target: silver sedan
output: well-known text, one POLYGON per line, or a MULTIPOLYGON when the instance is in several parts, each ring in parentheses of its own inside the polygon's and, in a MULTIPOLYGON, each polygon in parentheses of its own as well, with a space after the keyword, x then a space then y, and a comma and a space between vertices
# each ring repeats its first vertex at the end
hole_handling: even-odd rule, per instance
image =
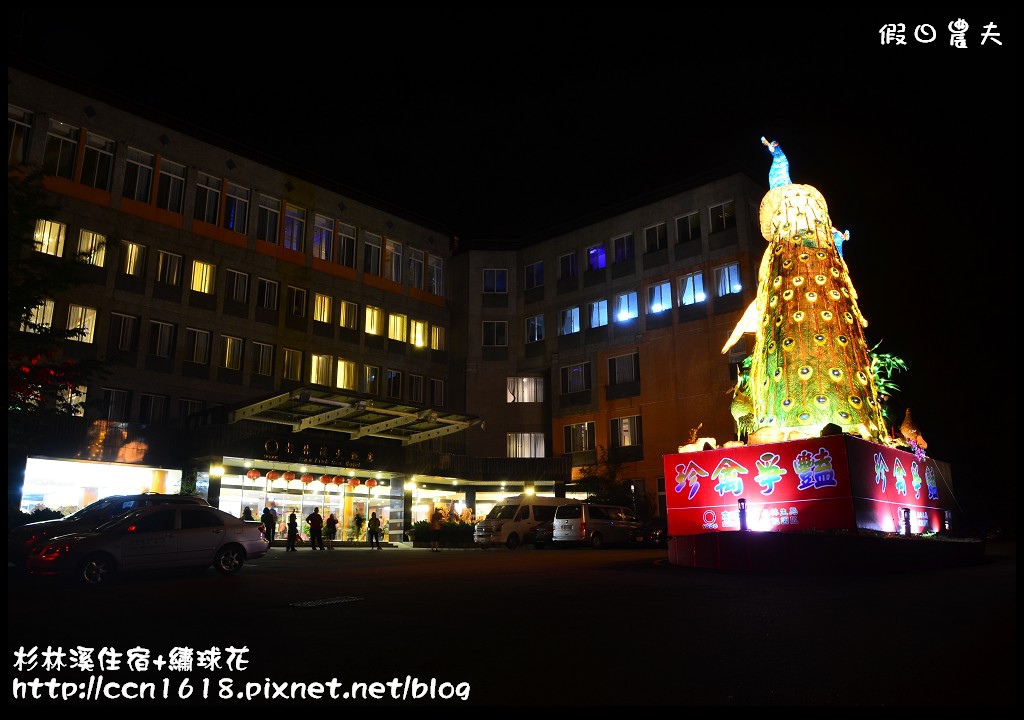
POLYGON ((228 575, 239 571, 246 560, 260 558, 268 552, 270 545, 262 522, 242 520, 216 508, 190 504, 162 504, 137 509, 86 532, 69 534, 50 539, 27 559, 27 569, 34 574, 61 575, 90 584, 99 584, 117 572, 187 567, 206 568, 211 565, 221 574, 228 575))

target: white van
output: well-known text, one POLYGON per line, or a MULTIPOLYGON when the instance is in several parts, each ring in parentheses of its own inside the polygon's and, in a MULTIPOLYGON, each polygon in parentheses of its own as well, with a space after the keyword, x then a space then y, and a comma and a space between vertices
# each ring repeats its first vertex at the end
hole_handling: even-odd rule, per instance
POLYGON ((556 508, 561 505, 572 501, 565 498, 547 497, 524 494, 504 499, 495 504, 485 518, 477 522, 474 531, 474 543, 484 549, 496 545, 504 545, 510 550, 518 547, 522 542, 532 542, 532 532, 540 523, 553 520, 556 508))
POLYGON ((609 545, 621 545, 633 542, 642 525, 633 511, 628 507, 583 501, 571 502, 558 506, 553 523, 552 540, 554 544, 575 545, 587 544, 596 549, 609 545))

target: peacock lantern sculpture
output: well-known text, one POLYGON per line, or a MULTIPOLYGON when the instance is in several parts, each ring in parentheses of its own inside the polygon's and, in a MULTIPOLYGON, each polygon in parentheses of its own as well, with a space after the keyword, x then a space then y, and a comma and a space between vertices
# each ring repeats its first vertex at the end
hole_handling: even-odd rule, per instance
POLYGON ((746 443, 759 444, 817 436, 828 424, 868 440, 889 444, 891 439, 887 430, 872 369, 872 357, 863 332, 868 323, 858 308, 857 295, 842 253, 842 246, 850 234, 834 228, 824 197, 815 187, 790 181, 789 163, 779 144, 760 138, 772 156, 768 190, 759 209, 760 230, 768 244, 759 267, 757 295, 740 320, 723 349, 723 355, 746 333, 754 333, 756 339, 749 367, 749 380, 735 392, 733 415, 747 417, 746 443))

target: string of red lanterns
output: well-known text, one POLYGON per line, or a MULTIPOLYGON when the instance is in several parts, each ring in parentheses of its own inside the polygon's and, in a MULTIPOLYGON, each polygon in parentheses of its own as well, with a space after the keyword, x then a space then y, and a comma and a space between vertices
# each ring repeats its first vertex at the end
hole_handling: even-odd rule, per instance
MULTIPOLYGON (((374 478, 368 478, 364 482, 356 477, 347 478, 341 475, 332 475, 324 474, 316 478, 311 473, 303 473, 298 479, 304 484, 308 484, 317 479, 324 485, 332 484, 339 485, 346 484, 353 490, 363 483, 369 489, 376 487, 378 483, 374 478)), ((270 483, 282 477, 287 483, 297 479, 297 474, 292 471, 287 471, 282 474, 275 470, 269 470, 265 478, 270 483)), ((254 481, 262 476, 261 471, 254 468, 245 473, 247 478, 254 481)))

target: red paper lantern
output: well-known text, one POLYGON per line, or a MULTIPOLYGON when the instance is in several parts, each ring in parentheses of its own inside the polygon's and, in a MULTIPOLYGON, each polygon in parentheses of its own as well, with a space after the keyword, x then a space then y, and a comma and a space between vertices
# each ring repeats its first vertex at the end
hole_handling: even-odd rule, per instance
POLYGON ((261 472, 256 469, 251 469, 246 473, 246 477, 251 480, 258 480, 261 476, 261 472))
POLYGON ((332 480, 333 483, 337 485, 342 485, 346 483, 346 478, 341 475, 335 475, 332 480))
POLYGON ((353 489, 359 486, 361 481, 357 478, 353 477, 348 480, 348 485, 353 489))
POLYGON ((281 476, 276 470, 271 470, 267 475, 267 480, 272 481, 276 480, 281 476))
POLYGON ((366 480, 365 484, 368 488, 372 488, 376 486, 377 484, 376 480, 375 480, 371 478, 366 480))
POLYGON ((314 476, 308 473, 302 475, 300 479, 303 484, 309 484, 314 480, 314 476))
POLYGON ((325 485, 332 483, 332 476, 325 474, 319 477, 320 482, 325 485))
POLYGON ((290 482, 296 479, 296 475, 293 471, 288 471, 284 473, 283 478, 285 481, 290 482))

